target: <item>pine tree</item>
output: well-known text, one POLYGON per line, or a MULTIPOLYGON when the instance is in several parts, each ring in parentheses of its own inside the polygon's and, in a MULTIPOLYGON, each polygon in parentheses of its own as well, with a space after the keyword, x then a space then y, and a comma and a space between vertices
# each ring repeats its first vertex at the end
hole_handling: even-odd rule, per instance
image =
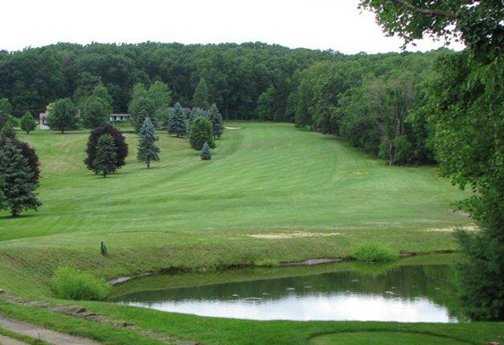
POLYGON ((201 78, 197 86, 193 95, 193 100, 192 104, 193 108, 197 108, 196 107, 204 109, 208 109, 209 107, 209 93, 207 84, 205 79, 201 78))
POLYGON ((22 118, 21 119, 20 128, 28 134, 35 129, 37 124, 33 116, 30 112, 26 112, 22 118))
POLYGON ((34 149, 30 145, 15 138, 11 138, 0 135, 0 148, 7 144, 7 142, 14 143, 19 150, 20 150, 22 155, 27 162, 29 167, 30 172, 33 176, 32 177, 32 183, 38 183, 40 176, 40 164, 39 159, 34 149))
POLYGON ((20 215, 25 209, 37 209, 41 204, 35 193, 38 183, 33 181, 33 174, 30 169, 29 163, 23 156, 21 151, 17 146, 14 140, 10 139, 6 139, 0 149, 0 178, 3 182, 2 193, 5 199, 3 208, 9 209, 13 217, 20 215))
POLYGON ((202 160, 211 160, 212 156, 211 155, 211 151, 209 146, 207 142, 205 142, 201 151, 201 152, 200 156, 202 160))
POLYGON ((105 134, 100 137, 97 144, 96 151, 96 157, 94 161, 94 169, 96 174, 101 174, 105 178, 109 174, 114 173, 117 169, 117 155, 114 140, 110 134, 105 134))
POLYGON ((212 123, 213 134, 214 138, 219 138, 222 134, 224 129, 223 124, 223 119, 221 114, 219 110, 216 105, 217 104, 213 104, 210 109, 209 112, 209 118, 212 123))
POLYGON ((154 126, 149 117, 146 117, 142 126, 139 132, 139 141, 137 157, 139 161, 146 163, 147 168, 150 168, 151 161, 159 161, 159 154, 160 150, 155 143, 157 139, 154 126))
POLYGON ((191 128, 190 141, 191 146, 196 150, 201 150, 206 141, 211 148, 215 148, 215 143, 213 137, 212 124, 207 117, 200 116, 194 120, 191 128))
POLYGON ((16 138, 16 133, 14 128, 11 122, 9 121, 7 121, 4 125, 0 131, 0 137, 4 138, 8 138, 12 139, 16 138))
POLYGON ((170 134, 174 134, 178 137, 183 137, 186 133, 187 130, 186 125, 186 119, 182 108, 180 103, 176 103, 173 110, 170 114, 168 122, 168 131, 170 134))

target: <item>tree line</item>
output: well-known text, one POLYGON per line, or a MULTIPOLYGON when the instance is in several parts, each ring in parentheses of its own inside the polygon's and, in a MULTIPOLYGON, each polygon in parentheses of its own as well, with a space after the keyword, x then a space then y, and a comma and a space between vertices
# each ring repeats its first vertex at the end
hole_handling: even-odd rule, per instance
POLYGON ((193 108, 193 94, 200 81, 204 78, 211 101, 217 105, 226 119, 255 119, 257 100, 263 92, 272 86, 276 93, 276 120, 287 120, 285 109, 288 95, 295 86, 295 73, 318 61, 343 57, 342 54, 329 51, 324 52, 305 49, 290 49, 276 45, 269 45, 261 43, 202 45, 165 44, 148 42, 140 44, 97 44, 83 45, 62 43, 39 48, 31 48, 15 52, 0 52, 0 96, 11 100, 14 115, 19 116, 27 111, 37 114, 44 111, 47 105, 60 98, 71 98, 75 101, 88 94, 101 82, 109 91, 113 112, 125 113, 133 96, 135 84, 151 85, 157 81, 165 83, 171 91, 174 103, 179 102, 185 107, 193 108))
POLYGON ((421 102, 418 113, 427 118, 431 132, 431 146, 436 154, 443 175, 451 179, 454 184, 472 191, 471 197, 460 203, 458 207, 468 213, 482 230, 473 233, 458 231, 457 238, 464 255, 459 267, 463 306, 470 317, 475 320, 504 320, 504 1, 428 0, 413 1, 360 0, 361 7, 373 11, 382 27, 387 33, 401 36, 406 43, 425 36, 431 36, 449 41, 460 40, 468 47, 461 53, 441 56, 435 63, 433 76, 426 89, 427 99, 420 98, 421 102))

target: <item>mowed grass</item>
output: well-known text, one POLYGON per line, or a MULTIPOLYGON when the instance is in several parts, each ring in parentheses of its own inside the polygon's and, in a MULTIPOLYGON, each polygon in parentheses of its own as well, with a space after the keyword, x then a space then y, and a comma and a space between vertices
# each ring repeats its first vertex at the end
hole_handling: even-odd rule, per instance
POLYGON ((455 226, 469 224, 468 217, 452 211, 452 203, 466 196, 439 176, 435 167, 389 167, 384 162, 367 156, 332 137, 299 130, 288 124, 256 123, 235 123, 218 142, 212 161, 201 161, 198 153, 190 148, 188 142, 160 132, 161 161, 149 169, 136 161, 136 134, 126 133, 130 151, 127 164, 118 174, 105 179, 88 172, 83 163, 88 132, 82 130, 63 135, 48 131, 37 131, 28 136, 19 134, 21 139, 29 142, 36 148, 42 163, 42 178, 39 192, 43 205, 38 212, 29 212, 23 217, 11 219, 6 212, 0 215, 0 268, 39 275, 45 279, 58 266, 68 263, 108 277, 169 268, 196 268, 296 260, 318 257, 349 256, 362 241, 383 243, 396 250, 424 252, 457 248, 450 229, 455 226), (102 239, 109 245, 110 257, 104 258, 99 255, 99 243, 102 239), (257 238, 249 235, 283 234, 282 238, 257 238), (313 232, 313 237, 292 237, 292 233, 313 232))
POLYGON ((364 344, 369 345, 388 345, 392 344, 411 345, 420 345, 424 344, 435 345, 462 345, 467 343, 444 337, 435 336, 415 333, 389 332, 355 332, 353 333, 344 333, 322 336, 314 338, 310 344, 315 345, 360 345, 364 344))

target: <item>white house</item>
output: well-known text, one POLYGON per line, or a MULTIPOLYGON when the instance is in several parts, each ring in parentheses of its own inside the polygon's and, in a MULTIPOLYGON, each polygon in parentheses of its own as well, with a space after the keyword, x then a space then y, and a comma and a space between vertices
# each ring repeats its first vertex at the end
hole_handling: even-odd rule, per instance
MULTIPOLYGON (((109 121, 112 123, 121 122, 125 122, 129 120, 130 115, 129 114, 121 113, 113 114, 115 113, 111 114, 110 113, 109 121)), ((48 123, 47 120, 48 115, 47 110, 46 112, 40 113, 39 116, 39 128, 42 129, 49 129, 48 123)))

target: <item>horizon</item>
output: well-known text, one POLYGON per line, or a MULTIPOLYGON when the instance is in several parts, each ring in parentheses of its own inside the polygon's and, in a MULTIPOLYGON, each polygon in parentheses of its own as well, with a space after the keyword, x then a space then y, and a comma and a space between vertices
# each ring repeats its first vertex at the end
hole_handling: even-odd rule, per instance
MULTIPOLYGON (((196 44, 213 44, 259 42, 282 46, 292 49, 301 48, 324 51, 331 50, 345 54, 401 52, 403 43, 400 38, 386 36, 376 22, 374 14, 358 9, 359 0, 348 0, 336 3, 314 0, 309 3, 303 0, 293 0, 288 7, 281 3, 272 3, 262 0, 237 4, 227 0, 219 0, 209 3, 198 0, 189 0, 173 3, 149 2, 147 6, 140 6, 133 0, 122 1, 114 0, 102 3, 98 0, 72 3, 72 8, 59 1, 39 2, 32 0, 20 0, 4 4, 5 13, 11 13, 0 24, 1 32, 11 32, 0 39, 0 50, 13 52, 55 44, 62 42, 85 45, 94 43, 111 44, 136 44, 144 42, 175 42, 187 45, 196 44), (25 18, 22 26, 17 22, 18 14, 25 18)), ((424 38, 409 45, 405 51, 429 51, 444 47, 445 43, 424 38)), ((455 50, 463 49, 462 45, 455 43, 446 47, 455 50)))

